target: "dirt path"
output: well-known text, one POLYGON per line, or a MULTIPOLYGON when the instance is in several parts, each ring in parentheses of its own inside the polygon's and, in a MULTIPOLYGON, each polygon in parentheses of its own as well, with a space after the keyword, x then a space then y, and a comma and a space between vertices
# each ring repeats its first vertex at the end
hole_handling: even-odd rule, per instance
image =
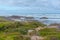
MULTIPOLYGON (((30 36, 31 40, 43 40, 47 37, 36 36, 38 35, 32 34, 34 35, 30 36)), ((36 34, 39 30, 47 28, 45 27, 38 27, 36 28, 34 29, 36 30, 28 30, 28 33, 33 33, 31 32, 36 31, 36 34)))

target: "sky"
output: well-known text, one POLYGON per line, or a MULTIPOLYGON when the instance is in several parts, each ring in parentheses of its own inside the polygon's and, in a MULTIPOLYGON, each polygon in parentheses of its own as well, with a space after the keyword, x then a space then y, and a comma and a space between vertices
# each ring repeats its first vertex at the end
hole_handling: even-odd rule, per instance
MULTIPOLYGON (((34 16, 42 14, 41 15, 47 14, 46 15, 46 17, 48 13, 49 14, 52 15, 50 14, 56 15, 57 14, 59 18, 60 16, 59 17, 60 12, 60 0, 0 0, 0 15, 34 15, 34 16)), ((48 16, 49 16, 49 15, 48 14, 48 16)))

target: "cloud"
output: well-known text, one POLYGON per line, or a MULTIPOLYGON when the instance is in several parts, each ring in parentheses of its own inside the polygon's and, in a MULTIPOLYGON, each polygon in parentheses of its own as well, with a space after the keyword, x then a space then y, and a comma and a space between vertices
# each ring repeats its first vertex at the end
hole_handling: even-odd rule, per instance
POLYGON ((46 0, 0 0, 0 4, 6 4, 10 5, 8 4, 19 6, 25 5, 23 6, 27 5, 31 6, 38 5, 43 5, 45 3, 46 4, 47 3, 48 5, 48 1, 46 0))
POLYGON ((25 11, 27 12, 36 13, 59 13, 60 11, 60 0, 0 0, 0 10, 18 10, 26 12, 25 11))
POLYGON ((51 0, 51 4, 55 9, 60 10, 60 0, 51 0))

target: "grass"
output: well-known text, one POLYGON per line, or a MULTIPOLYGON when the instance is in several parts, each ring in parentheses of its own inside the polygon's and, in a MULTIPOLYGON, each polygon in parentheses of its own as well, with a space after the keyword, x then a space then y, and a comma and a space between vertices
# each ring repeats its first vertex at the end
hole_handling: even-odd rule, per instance
POLYGON ((44 37, 45 35, 46 39, 47 40, 52 40, 53 38, 58 40, 60 40, 60 32, 56 31, 58 29, 49 28, 45 28, 47 29, 40 30, 38 33, 39 35, 44 37), (54 38, 54 37, 55 37, 56 38, 54 38))
MULTIPOLYGON (((36 28, 40 26, 41 27, 47 26, 46 25, 40 22, 34 22, 36 21, 30 22, 26 22, 28 23, 22 22, 17 22, 7 21, 6 19, 0 18, 0 40, 30 40, 30 38, 28 37, 22 37, 22 35, 27 35, 28 30, 36 28)), ((45 37, 43 36, 47 37, 46 40, 50 40, 55 37, 57 40, 60 40, 60 32, 57 31, 57 29, 51 28, 47 28, 43 29, 37 32, 37 33, 40 37, 41 36, 45 37)))

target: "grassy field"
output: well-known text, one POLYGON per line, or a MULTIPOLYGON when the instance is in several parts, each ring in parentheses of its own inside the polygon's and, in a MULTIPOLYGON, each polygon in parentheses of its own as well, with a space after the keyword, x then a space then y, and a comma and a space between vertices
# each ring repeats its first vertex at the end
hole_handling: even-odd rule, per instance
POLYGON ((45 28, 47 29, 40 30, 38 33, 39 35, 44 37, 45 35, 47 37, 46 40, 54 40, 52 39, 56 40, 60 40, 60 32, 58 31, 56 30, 58 29, 50 28, 45 28))
MULTIPOLYGON (((0 40, 30 40, 30 38, 29 37, 25 37, 21 35, 27 35, 29 29, 30 30, 36 28, 40 26, 41 27, 45 27, 46 25, 42 23, 37 21, 27 22, 16 22, 12 21, 14 22, 6 20, 1 18, 0 23, 0 40)), ((47 38, 44 40, 54 40, 52 39, 56 40, 60 40, 60 31, 56 31, 58 30, 54 28, 46 28, 41 30, 40 30, 36 33, 40 36, 45 37, 47 38)))

